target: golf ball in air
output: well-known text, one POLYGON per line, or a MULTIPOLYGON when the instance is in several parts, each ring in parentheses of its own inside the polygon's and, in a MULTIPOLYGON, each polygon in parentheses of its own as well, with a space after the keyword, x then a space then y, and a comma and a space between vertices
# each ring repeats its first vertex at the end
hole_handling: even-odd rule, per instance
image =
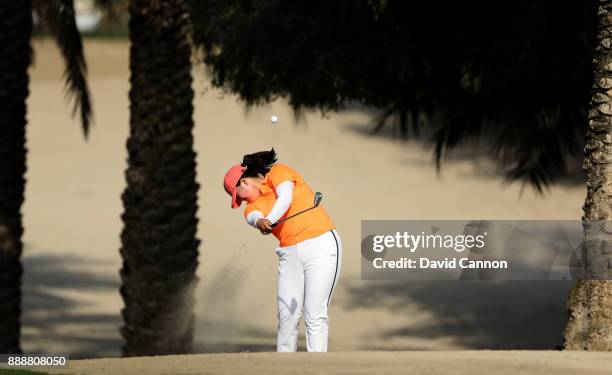
POLYGON ((278 117, 275 115, 274 114, 271 118, 271 122, 274 124, 276 124, 278 121, 278 117))

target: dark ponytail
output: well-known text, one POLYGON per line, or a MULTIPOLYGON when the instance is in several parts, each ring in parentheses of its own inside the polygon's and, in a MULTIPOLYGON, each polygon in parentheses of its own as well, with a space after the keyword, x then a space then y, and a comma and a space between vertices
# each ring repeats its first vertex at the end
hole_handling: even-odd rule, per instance
POLYGON ((242 165, 248 168, 242 174, 241 178, 248 177, 262 177, 266 175, 269 171, 272 165, 277 161, 277 157, 276 153, 273 148, 269 151, 263 151, 251 154, 244 155, 242 165))

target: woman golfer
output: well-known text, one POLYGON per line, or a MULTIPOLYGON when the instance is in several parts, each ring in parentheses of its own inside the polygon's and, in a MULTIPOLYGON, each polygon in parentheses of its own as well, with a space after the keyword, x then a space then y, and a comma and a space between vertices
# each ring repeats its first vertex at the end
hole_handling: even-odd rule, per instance
POLYGON ((231 208, 239 208, 243 200, 247 202, 244 214, 247 222, 264 234, 272 233, 280 241, 276 251, 279 258, 277 294, 278 327, 277 340, 277 352, 297 352, 298 328, 303 309, 305 321, 307 351, 312 352, 326 352, 328 340, 328 307, 340 274, 342 255, 342 243, 334 224, 321 205, 289 219, 272 227, 276 222, 313 206, 314 196, 313 192, 300 174, 285 164, 276 164, 276 154, 273 148, 271 150, 245 155, 242 163, 232 166, 225 175, 224 186, 227 193, 232 196, 231 208))

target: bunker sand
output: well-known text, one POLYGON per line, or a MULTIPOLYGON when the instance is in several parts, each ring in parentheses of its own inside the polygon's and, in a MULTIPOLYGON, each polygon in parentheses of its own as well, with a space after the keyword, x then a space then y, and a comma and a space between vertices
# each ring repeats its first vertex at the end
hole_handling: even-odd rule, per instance
POLYGON ((191 355, 84 360, 72 361, 69 370, 63 373, 93 375, 115 373, 121 373, 133 375, 146 374, 251 374, 255 375, 280 373, 287 374, 432 374, 440 375, 481 374, 511 375, 518 374, 546 375, 579 374, 609 374, 612 353, 536 351, 464 351, 410 352, 363 352, 297 353, 252 353, 191 355))

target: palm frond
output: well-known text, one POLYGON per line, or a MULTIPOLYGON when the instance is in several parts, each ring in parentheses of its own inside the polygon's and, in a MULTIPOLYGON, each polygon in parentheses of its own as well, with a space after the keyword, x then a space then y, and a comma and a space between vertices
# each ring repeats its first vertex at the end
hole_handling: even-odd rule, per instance
POLYGON ((34 0, 33 5, 35 10, 44 24, 54 36, 63 56, 66 65, 64 76, 68 99, 73 99, 73 117, 79 109, 84 137, 88 136, 93 116, 88 85, 86 79, 87 70, 80 33, 76 25, 74 6, 73 0, 34 0))
POLYGON ((381 115, 375 119, 374 134, 396 117, 399 136, 423 133, 432 135, 438 173, 444 156, 449 149, 486 136, 492 147, 490 155, 497 159, 507 179, 527 182, 539 192, 565 174, 566 159, 580 157, 593 77, 592 57, 595 46, 596 2, 509 0, 494 2, 430 2, 351 0, 332 0, 324 2, 289 0, 192 0, 194 26, 199 34, 194 43, 207 52, 203 62, 211 69, 212 85, 236 93, 248 106, 283 96, 293 108, 336 110, 343 103, 352 101, 382 110, 381 115), (437 117, 439 121, 420 121, 420 117, 426 120, 437 117))

